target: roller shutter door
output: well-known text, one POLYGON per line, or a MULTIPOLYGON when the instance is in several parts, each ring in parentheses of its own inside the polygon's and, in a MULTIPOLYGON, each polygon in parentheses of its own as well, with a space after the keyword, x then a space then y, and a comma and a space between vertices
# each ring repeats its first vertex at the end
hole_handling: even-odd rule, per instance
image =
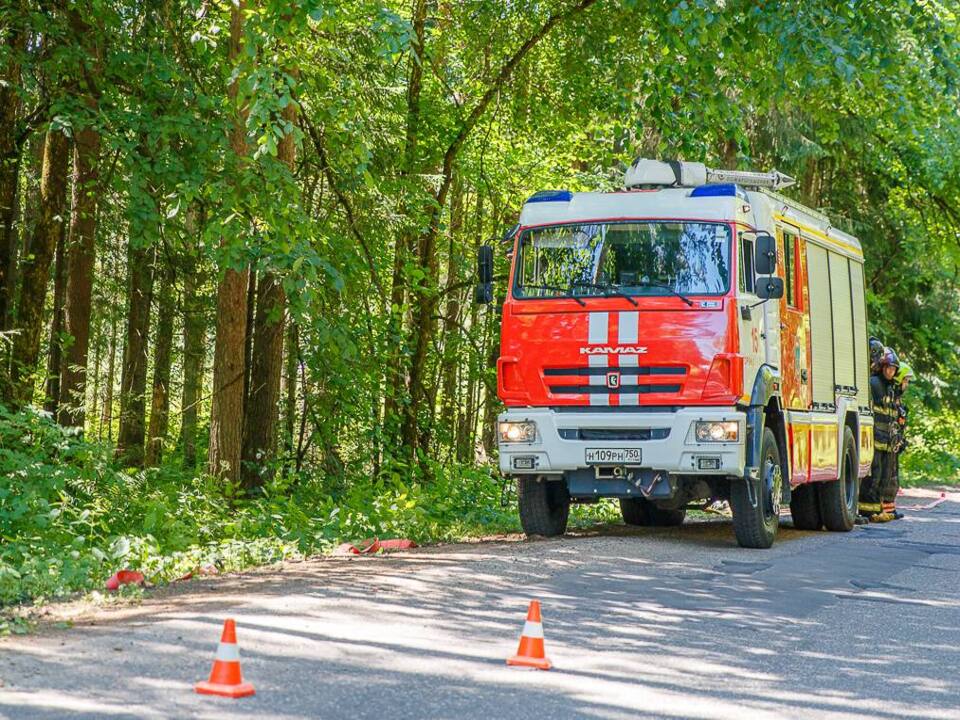
POLYGON ((862 407, 869 407, 869 357, 867 337, 867 318, 866 314, 863 266, 859 262, 850 261, 851 292, 853 300, 853 322, 856 356, 855 360, 856 364, 855 369, 858 405, 862 407))
POLYGON ((807 252, 812 354, 812 398, 814 404, 827 404, 831 405, 835 404, 834 384, 834 359, 831 297, 827 250, 808 241, 807 252))
MULTIPOLYGON (((849 261, 845 256, 830 252, 829 256, 830 285, 833 313, 833 326, 835 385, 851 389, 856 385, 855 370, 855 356, 857 348, 854 331, 851 296, 849 261)), ((853 392, 848 389, 845 393, 853 392)))

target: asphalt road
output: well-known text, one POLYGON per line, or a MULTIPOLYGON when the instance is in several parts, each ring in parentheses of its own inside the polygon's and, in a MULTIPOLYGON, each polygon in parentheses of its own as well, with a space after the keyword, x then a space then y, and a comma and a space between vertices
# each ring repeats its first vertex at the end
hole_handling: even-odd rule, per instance
POLYGON ((906 520, 840 534, 784 531, 772 551, 736 548, 728 520, 699 522, 668 530, 609 529, 551 541, 508 541, 434 547, 388 557, 312 561, 243 576, 195 581, 149 598, 140 607, 102 611, 70 630, 42 629, 35 635, 0 642, 0 718, 481 718, 730 718, 960 718, 960 493, 947 502, 932 510, 909 511, 906 520), (207 678, 224 617, 236 618, 244 675, 258 689, 256 697, 234 700, 195 695, 192 682, 207 678), (541 599, 547 652, 556 669, 546 672, 505 667, 504 658, 514 653, 530 598, 541 599))

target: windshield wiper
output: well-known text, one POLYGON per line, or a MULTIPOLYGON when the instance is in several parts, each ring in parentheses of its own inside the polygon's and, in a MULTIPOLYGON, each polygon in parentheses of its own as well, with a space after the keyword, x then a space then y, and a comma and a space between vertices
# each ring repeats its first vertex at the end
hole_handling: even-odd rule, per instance
POLYGON ((572 287, 568 289, 556 286, 548 285, 520 285, 519 289, 524 290, 528 289, 539 290, 547 290, 562 293, 559 297, 565 299, 572 299, 582 306, 586 306, 586 302, 580 298, 571 294, 572 287))
POLYGON ((622 291, 616 289, 616 287, 610 284, 602 284, 586 281, 581 281, 575 280, 571 282, 570 288, 571 292, 574 287, 588 287, 598 289, 604 292, 605 296, 614 297, 622 297, 630 302, 635 306, 640 305, 634 298, 622 291))
POLYGON ((671 286, 663 283, 645 280, 638 280, 636 284, 642 286, 658 287, 666 290, 675 296, 679 298, 689 306, 694 306, 694 302, 684 295, 677 291, 671 286))

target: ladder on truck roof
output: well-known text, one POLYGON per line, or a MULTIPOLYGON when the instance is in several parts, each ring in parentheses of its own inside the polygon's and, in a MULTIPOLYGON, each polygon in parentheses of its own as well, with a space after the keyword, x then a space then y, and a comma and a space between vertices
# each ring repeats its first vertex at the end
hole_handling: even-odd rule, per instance
POLYGON ((761 172, 711 169, 700 163, 673 161, 660 161, 642 158, 637 158, 626 171, 624 181, 626 188, 681 187, 695 187, 711 184, 737 184, 747 188, 760 188, 777 190, 795 184, 795 179, 776 170, 761 172))

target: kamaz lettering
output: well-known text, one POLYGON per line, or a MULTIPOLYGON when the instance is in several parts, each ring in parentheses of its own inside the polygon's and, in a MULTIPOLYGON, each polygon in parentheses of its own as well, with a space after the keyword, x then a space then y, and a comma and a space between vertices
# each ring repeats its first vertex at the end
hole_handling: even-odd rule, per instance
POLYGON ((647 353, 647 347, 627 346, 608 347, 592 346, 586 346, 579 349, 580 354, 595 355, 630 355, 643 354, 647 353))

